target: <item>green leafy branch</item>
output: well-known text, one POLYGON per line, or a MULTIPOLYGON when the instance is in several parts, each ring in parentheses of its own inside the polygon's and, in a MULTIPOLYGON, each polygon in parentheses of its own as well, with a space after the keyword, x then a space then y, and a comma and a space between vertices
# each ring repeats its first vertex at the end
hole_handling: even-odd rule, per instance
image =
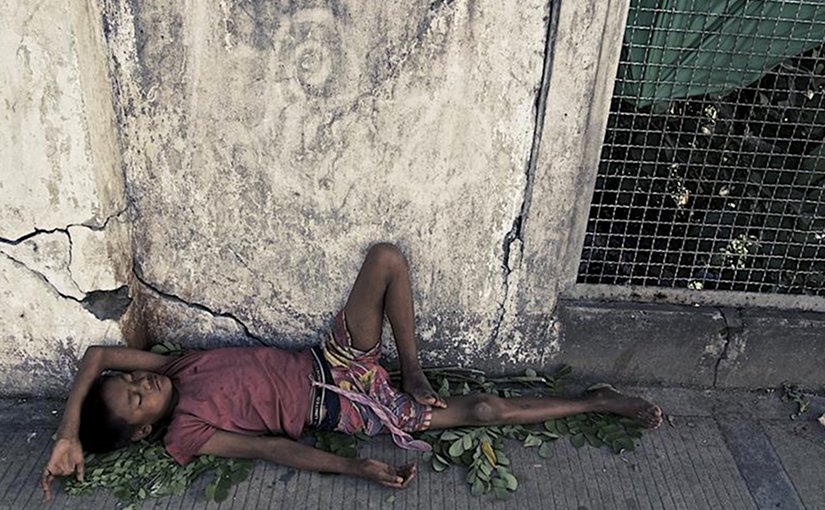
POLYGON ((104 454, 89 454, 85 456, 86 474, 82 483, 73 477, 65 477, 63 481, 66 492, 72 496, 86 495, 99 488, 108 490, 117 498, 135 506, 146 499, 182 494, 200 477, 207 472, 214 471, 214 477, 205 490, 206 499, 218 502, 227 499, 231 486, 247 479, 253 465, 250 460, 220 458, 207 455, 198 457, 184 466, 178 465, 159 442, 144 440, 131 447, 104 454))
MULTIPOLYGON (((537 447, 539 456, 546 458, 552 456, 552 442, 564 435, 568 435, 573 446, 579 449, 586 444, 596 448, 607 446, 616 454, 635 449, 635 439, 641 437, 641 426, 632 419, 601 413, 588 413, 546 421, 542 424, 476 427, 424 432, 419 436, 433 446, 433 451, 424 456, 436 472, 444 471, 451 465, 464 465, 467 469, 466 480, 473 495, 493 494, 500 499, 505 499, 518 488, 518 479, 512 470, 509 460, 503 451, 504 439, 519 440, 524 447, 537 447)), ((490 378, 480 371, 453 367, 424 370, 435 381, 440 395, 446 397, 456 394, 466 395, 474 390, 504 397, 513 397, 525 395, 561 396, 566 380, 572 372, 570 366, 562 366, 554 375, 540 374, 533 369, 526 369, 523 375, 490 378)))

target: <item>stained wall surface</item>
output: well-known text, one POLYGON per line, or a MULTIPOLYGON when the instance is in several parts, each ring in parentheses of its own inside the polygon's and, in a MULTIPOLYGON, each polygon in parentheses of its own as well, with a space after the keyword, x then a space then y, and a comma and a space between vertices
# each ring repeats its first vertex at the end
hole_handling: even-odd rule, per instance
POLYGON ((64 393, 86 345, 119 342, 122 338, 117 309, 128 305, 127 279, 130 269, 128 223, 113 106, 97 6, 90 2, 0 2, 0 198, 0 387, 6 393, 64 393))
MULTIPOLYGON (((411 262, 421 338, 427 361, 462 362, 491 348, 501 319, 505 286, 503 242, 522 206, 535 124, 536 102, 541 83, 549 4, 543 0, 510 5, 492 1, 416 2, 175 2, 105 2, 108 43, 115 78, 128 192, 135 206, 135 268, 140 281, 153 292, 148 321, 164 333, 152 316, 170 320, 169 306, 184 304, 234 319, 259 341, 292 345, 317 341, 334 312, 343 305, 366 249, 375 241, 391 241, 402 247, 411 262)), ((192 325, 191 341, 213 333, 192 325)), ((173 321, 186 330, 188 319, 173 321)))
POLYGON ((577 237, 568 233, 581 213, 592 170, 606 117, 626 3, 528 1, 514 5, 488 0, 405 2, 293 1, 162 2, 158 0, 92 0, 66 5, 50 0, 32 6, 2 3, 2 24, 3 103, 0 244, 0 325, 4 328, 0 359, 7 394, 63 392, 85 345, 110 342, 142 347, 155 340, 174 340, 191 347, 245 344, 309 345, 321 339, 334 312, 342 306, 368 246, 379 240, 397 243, 411 263, 420 344, 425 364, 461 364, 499 371, 559 363, 562 333, 555 316, 556 299, 575 257, 577 237))

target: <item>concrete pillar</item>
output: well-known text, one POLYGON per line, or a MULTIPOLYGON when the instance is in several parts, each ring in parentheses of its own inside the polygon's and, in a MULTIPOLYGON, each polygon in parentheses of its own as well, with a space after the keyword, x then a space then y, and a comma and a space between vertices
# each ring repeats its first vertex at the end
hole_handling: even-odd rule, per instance
POLYGON ((512 299, 512 332, 501 348, 515 351, 532 352, 531 358, 545 362, 559 351, 555 312, 558 295, 574 285, 606 125, 628 8, 628 0, 593 1, 581 2, 563 0, 555 3, 549 30, 544 83, 546 94, 543 123, 538 131, 532 157, 534 161, 517 235, 512 236, 510 284, 515 284, 512 299))

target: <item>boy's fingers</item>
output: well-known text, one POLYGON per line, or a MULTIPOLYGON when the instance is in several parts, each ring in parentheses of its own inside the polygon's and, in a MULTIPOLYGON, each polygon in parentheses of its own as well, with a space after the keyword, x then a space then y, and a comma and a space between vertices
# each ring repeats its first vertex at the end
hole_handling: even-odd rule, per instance
POLYGON ((429 396, 428 401, 427 403, 433 406, 441 408, 446 408, 447 406, 445 402, 437 395, 439 394, 433 394, 429 396))
POLYGON ((405 488, 415 477, 417 470, 417 466, 413 463, 402 467, 400 471, 404 475, 404 480, 402 483, 401 488, 405 488))
POLYGON ((84 481, 85 471, 85 467, 83 463, 79 463, 76 467, 77 473, 77 479, 80 483, 84 481))
POLYGON ((44 501, 49 501, 51 498, 51 492, 50 487, 53 476, 47 469, 42 475, 40 481, 40 486, 44 493, 44 501))

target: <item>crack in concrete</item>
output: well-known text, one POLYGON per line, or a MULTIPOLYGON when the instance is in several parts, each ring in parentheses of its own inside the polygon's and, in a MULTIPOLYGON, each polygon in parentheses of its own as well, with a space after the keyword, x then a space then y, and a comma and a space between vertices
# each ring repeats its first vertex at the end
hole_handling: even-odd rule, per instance
POLYGON ((229 312, 218 312, 200 303, 188 301, 176 295, 161 289, 157 286, 148 282, 139 272, 134 264, 132 272, 137 281, 162 297, 170 300, 176 303, 205 312, 215 317, 228 318, 237 324, 242 330, 247 337, 253 339, 262 345, 267 346, 269 345, 261 338, 251 332, 245 323, 229 312))
POLYGON ((46 283, 58 297, 77 303, 99 320, 118 320, 123 315, 131 300, 122 296, 128 296, 128 286, 123 286, 113 290, 94 290, 87 292, 83 292, 84 297, 82 299, 64 293, 43 273, 30 267, 24 262, 19 260, 5 252, 0 251, 0 255, 4 256, 15 264, 32 273, 46 283), (121 307, 116 302, 126 302, 121 307))
POLYGON ((103 224, 83 223, 79 223, 69 224, 65 227, 58 227, 51 229, 45 229, 35 228, 34 230, 15 239, 11 239, 0 236, 0 243, 11 245, 17 245, 39 235, 46 234, 51 234, 59 232, 66 234, 69 238, 71 244, 71 237, 68 232, 69 228, 76 227, 80 227, 87 228, 94 231, 101 231, 105 230, 111 220, 120 216, 125 213, 128 209, 127 207, 106 218, 103 224))
POLYGON ((48 277, 39 271, 30 267, 24 262, 0 250, 0 254, 25 269, 34 274, 45 282, 56 294, 65 299, 71 300, 80 304, 82 304, 82 300, 70 295, 64 294, 50 281, 48 277))
POLYGON ((724 341, 722 351, 716 361, 714 368, 713 380, 712 387, 716 388, 717 386, 719 371, 721 364, 727 359, 730 346, 734 333, 741 330, 743 328, 741 314, 739 309, 735 309, 720 307, 716 307, 722 317, 724 322, 724 327, 721 334, 724 341))
POLYGON ((73 258, 73 240, 67 228, 66 234, 68 239, 69 250, 68 248, 68 261, 66 266, 66 270, 72 283, 74 284, 76 288, 85 294, 83 290, 77 282, 74 277, 71 269, 73 258))
POLYGON ((548 15, 542 73, 535 105, 533 139, 525 171, 525 182, 522 194, 522 202, 517 215, 514 219, 511 228, 506 234, 502 242, 502 269, 503 275, 502 290, 503 298, 499 304, 491 336, 488 342, 488 350, 491 349, 498 337, 507 312, 507 303, 510 296, 510 274, 519 267, 511 267, 512 250, 514 243, 518 243, 518 264, 513 264, 520 266, 524 251, 523 226, 529 214, 539 151, 543 128, 550 77, 554 53, 554 45, 558 28, 558 20, 559 0, 550 0, 548 7, 548 15))

